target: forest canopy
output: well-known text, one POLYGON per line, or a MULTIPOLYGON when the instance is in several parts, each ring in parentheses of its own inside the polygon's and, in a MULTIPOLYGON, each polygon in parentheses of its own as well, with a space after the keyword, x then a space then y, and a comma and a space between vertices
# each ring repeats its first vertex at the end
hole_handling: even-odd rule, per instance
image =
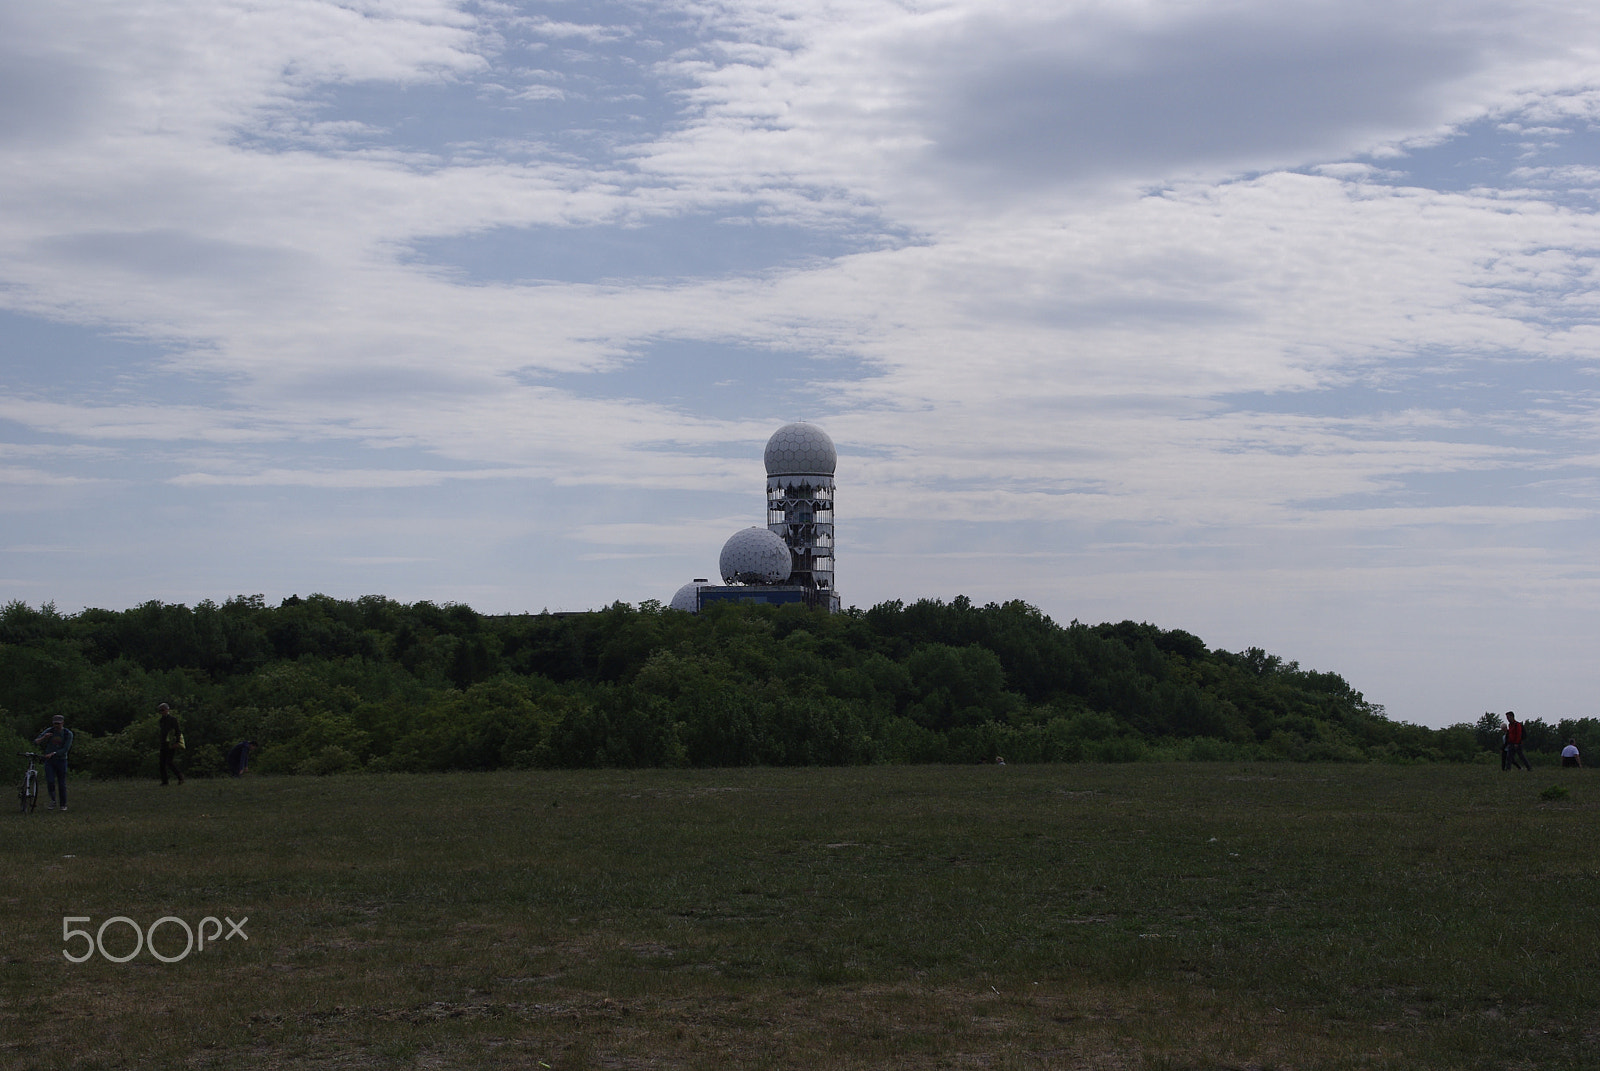
MULTIPOLYGON (((799 765, 1176 760, 1489 761, 1500 746, 1496 715, 1437 730, 1393 721, 1336 673, 1303 669, 1255 647, 1236 653, 1211 649, 1194 634, 1141 623, 1059 624, 1023 601, 976 606, 967 599, 896 601, 835 614, 798 607, 721 604, 692 615, 649 602, 575 614, 482 615, 465 605, 312 595, 270 606, 258 595, 188 606, 154 601, 123 611, 92 609, 69 615, 13 601, 0 610, 0 730, 16 734, 15 752, 57 713, 76 731, 73 767, 100 776, 153 775, 158 703, 170 703, 183 724, 189 773, 220 773, 227 749, 242 738, 257 741, 256 771, 305 774, 525 767, 799 765)), ((1585 718, 1553 725, 1529 719, 1528 753, 1553 752, 1571 735, 1600 752, 1600 722, 1585 718)))

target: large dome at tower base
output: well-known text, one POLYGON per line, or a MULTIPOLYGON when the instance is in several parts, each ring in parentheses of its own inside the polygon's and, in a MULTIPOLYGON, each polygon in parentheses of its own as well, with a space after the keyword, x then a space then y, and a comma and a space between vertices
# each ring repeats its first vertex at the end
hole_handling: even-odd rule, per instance
POLYGON ((763 527, 751 527, 735 533, 724 545, 719 560, 720 572, 726 584, 779 584, 790 577, 792 560, 790 549, 779 535, 763 527))
POLYGON ((691 612, 697 612, 699 607, 699 593, 700 589, 709 585, 709 581, 704 579, 697 579, 681 586, 671 599, 669 609, 691 612))

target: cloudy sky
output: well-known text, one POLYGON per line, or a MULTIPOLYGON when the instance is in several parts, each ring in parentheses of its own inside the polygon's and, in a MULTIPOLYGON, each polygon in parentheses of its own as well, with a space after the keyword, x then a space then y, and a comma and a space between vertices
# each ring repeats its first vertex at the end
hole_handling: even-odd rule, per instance
POLYGON ((496 613, 666 599, 691 576, 711 576, 724 538, 764 517, 761 446, 783 421, 817 420, 839 444, 839 586, 847 606, 930 596, 1029 600, 1060 621, 1146 620, 1234 651, 1252 645, 1346 677, 1394 718, 1439 726, 1510 707, 1546 718, 1600 714, 1600 215, 1600 9, 1580 0, 597 0, 580 4, 457 0, 0 0, 0 599, 77 608, 313 592, 461 602, 496 613))

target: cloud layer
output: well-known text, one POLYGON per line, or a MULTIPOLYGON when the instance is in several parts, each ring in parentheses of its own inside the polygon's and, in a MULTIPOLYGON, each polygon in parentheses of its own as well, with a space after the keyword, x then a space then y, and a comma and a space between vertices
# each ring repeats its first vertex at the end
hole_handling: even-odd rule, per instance
POLYGON ((760 519, 760 444, 783 420, 821 420, 840 444, 841 586, 848 603, 936 595, 1029 599, 1062 620, 1134 617, 1338 670, 1397 716, 1440 724, 1507 707, 1584 715, 1599 682, 1581 642, 1596 640, 1596 307, 1596 17, 1580 3, 1078 3, 694 2, 574 6, 434 1, 126 4, 0 2, 0 472, 10 505, 0 556, 5 596, 72 606, 311 590, 467 601, 495 611, 665 598, 688 576, 709 575, 722 533, 760 519))

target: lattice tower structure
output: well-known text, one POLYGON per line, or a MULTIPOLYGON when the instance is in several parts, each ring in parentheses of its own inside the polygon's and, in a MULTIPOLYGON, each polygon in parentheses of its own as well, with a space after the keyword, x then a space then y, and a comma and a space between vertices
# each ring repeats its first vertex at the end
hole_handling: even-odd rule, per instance
POLYGON ((790 583, 807 588, 811 602, 835 610, 839 602, 835 584, 834 506, 836 453, 832 439, 817 425, 798 421, 779 428, 769 440, 763 455, 767 474, 767 529, 780 536, 791 552, 790 583))

